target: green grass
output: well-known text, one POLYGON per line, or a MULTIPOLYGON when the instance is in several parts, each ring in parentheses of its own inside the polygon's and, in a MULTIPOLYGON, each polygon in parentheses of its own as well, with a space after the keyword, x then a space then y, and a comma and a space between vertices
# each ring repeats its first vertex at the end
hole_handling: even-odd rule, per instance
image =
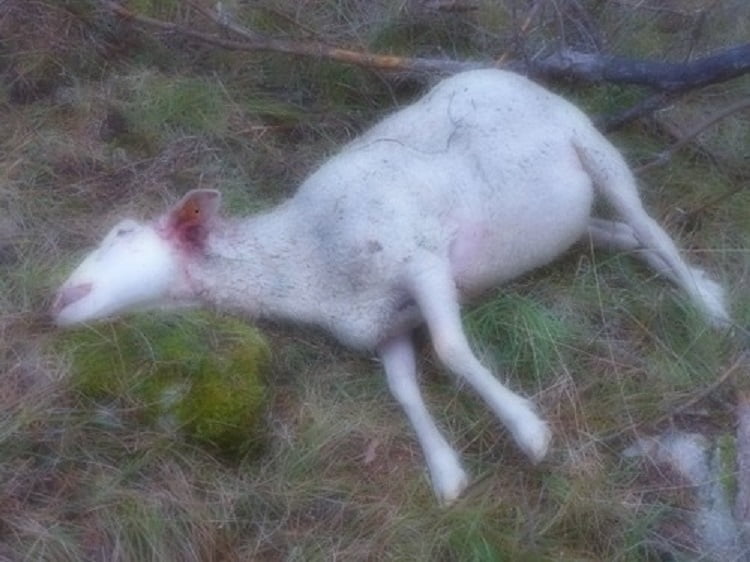
MULTIPOLYGON (((229 446, 249 437, 256 422, 262 445, 219 454, 215 438, 183 418, 180 432, 146 414, 176 377, 195 378, 195 400, 239 384, 257 358, 244 356, 238 342, 256 332, 235 320, 203 314, 135 316, 70 333, 52 328, 46 313, 54 289, 88 248, 121 216, 153 217, 191 187, 220 187, 231 213, 253 213, 285 198, 316 165, 393 106, 409 102, 421 84, 324 61, 266 53, 230 53, 179 41, 174 35, 149 36, 92 8, 87 0, 30 3, 14 0, 0 26, 4 39, 0 57, 0 462, 0 559, 45 561, 391 560, 489 561, 586 560, 659 560, 660 523, 690 508, 672 487, 650 481, 641 464, 620 457, 633 438, 671 425, 701 431, 705 421, 720 438, 726 487, 734 487, 733 407, 735 383, 732 379, 683 412, 680 408, 707 388, 733 361, 742 343, 708 328, 682 295, 631 257, 576 249, 570 256, 494 293, 466 310, 465 325, 479 355, 509 386, 532 398, 554 429, 554 446, 546 462, 532 468, 482 402, 441 369, 425 340, 420 349, 421 384, 428 406, 472 475, 472 486, 450 510, 436 505, 413 431, 388 392, 377 361, 342 350, 321 334, 274 325, 261 327, 272 353, 264 383, 262 414, 229 439, 229 446), (224 375, 197 384, 206 371, 224 375)), ((746 151, 750 120, 738 114, 708 132, 665 165, 639 177, 646 206, 684 246, 690 259, 724 282, 738 325, 750 324, 750 191, 721 199, 716 196, 742 187, 748 172, 746 151)), ((357 1, 311 3, 303 14, 296 2, 237 4, 238 20, 268 33, 403 54, 496 57, 516 49, 514 24, 528 15, 513 2, 481 2, 467 13, 433 13, 357 1)), ((645 6, 628 10, 622 7, 588 13, 616 52, 658 54, 665 48, 680 59, 691 40, 691 26, 673 31, 645 6)), ((691 94, 659 114, 684 130, 721 106, 748 94, 750 82, 745 79, 691 94)), ((555 44, 562 20, 569 45, 588 42, 586 23, 574 14, 560 20, 547 6, 528 29, 528 54, 555 44)), ((637 90, 602 86, 584 88, 555 84, 592 114, 617 111, 637 100, 637 90)), ((670 141, 663 130, 636 124, 612 137, 632 163, 648 162, 670 141)), ((750 19, 716 5, 696 48, 741 40, 750 19)), ((207 25, 170 1, 138 0, 127 5, 155 17, 174 17, 186 25, 207 25)), ((237 399, 252 401, 252 393, 234 389, 237 399)))
POLYGON ((514 293, 503 293, 473 308, 466 316, 466 323, 468 332, 490 356, 490 360, 522 380, 528 376, 541 387, 550 382, 548 378, 554 371, 557 364, 575 338, 577 326, 568 322, 561 316, 560 311, 547 308, 533 295, 525 296, 514 293))
POLYGON ((204 78, 171 76, 146 71, 133 73, 125 79, 120 87, 119 97, 125 101, 121 102, 120 117, 122 124, 112 135, 115 144, 146 154, 155 154, 161 151, 169 140, 182 136, 200 134, 210 136, 220 135, 226 132, 229 116, 226 94, 219 83, 204 78))

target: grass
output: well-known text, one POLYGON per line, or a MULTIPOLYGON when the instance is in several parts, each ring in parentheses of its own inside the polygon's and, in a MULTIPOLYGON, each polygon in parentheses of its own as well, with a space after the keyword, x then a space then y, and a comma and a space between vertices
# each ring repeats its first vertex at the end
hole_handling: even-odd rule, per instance
MULTIPOLYGON (((261 327, 272 350, 261 446, 232 455, 138 415, 143 400, 129 391, 147 383, 152 367, 112 365, 127 382, 122 390, 92 397, 81 392, 76 337, 102 346, 104 357, 136 331, 144 343, 130 358, 158 347, 175 316, 137 316, 76 334, 53 330, 46 315, 52 292, 83 252, 122 215, 153 216, 191 187, 218 187, 233 213, 253 212, 283 199, 322 160, 389 109, 414 97, 415 85, 340 65, 270 54, 247 55, 200 48, 169 37, 145 37, 121 22, 114 24, 84 0, 6 3, 0 66, 0 404, 0 560, 180 560, 620 560, 659 560, 662 522, 685 505, 671 488, 646 480, 641 465, 620 455, 636 435, 670 425, 717 434, 731 458, 732 381, 678 415, 671 415, 723 373, 740 348, 735 339, 709 329, 679 293, 630 257, 579 249, 566 258, 492 294, 466 312, 465 323, 480 356, 515 389, 534 398, 555 432, 553 451, 541 466, 531 468, 497 421, 468 389, 458 391, 423 342, 420 355, 424 396, 449 440, 457 446, 474 480, 463 498, 448 510, 436 506, 417 443, 404 416, 389 395, 378 364, 368 357, 351 354, 318 333, 272 325, 261 327)), ((704 135, 665 166, 640 177, 646 204, 699 265, 707 268, 726 285, 738 324, 750 324, 749 191, 716 199, 741 185, 749 172, 745 149, 750 127, 747 116, 737 115, 704 135)), ((269 32, 402 53, 494 55, 513 50, 514 24, 526 16, 509 2, 480 2, 475 14, 416 13, 354 0, 312 3, 305 17, 291 1, 238 8, 240 20, 269 32)), ((648 11, 619 4, 617 10, 589 13, 618 51, 651 54, 667 46, 682 55, 690 38, 691 26, 675 31, 648 11)), ((660 114, 674 126, 688 128, 717 106, 749 93, 745 79, 692 94, 660 114)), ((612 137, 631 162, 648 162, 669 140, 664 132, 636 124, 612 137)), ((183 361, 225 362, 228 349, 195 344, 206 322, 198 317, 169 333, 183 361)), ((619 88, 558 86, 593 113, 615 111, 635 100, 637 92, 619 88)), ((720 6, 709 16, 697 49, 740 40, 749 20, 720 6)), ((557 20, 543 11, 545 19, 528 30, 528 45, 541 47, 556 39, 557 20)), ((140 0, 129 5, 157 17, 187 17, 173 2, 140 0)), ((585 23, 570 14, 567 40, 586 42, 585 23)))
POLYGON ((122 85, 123 91, 120 95, 126 100, 119 115, 122 122, 119 128, 115 126, 112 135, 118 144, 135 148, 147 147, 156 153, 163 148, 160 142, 171 137, 195 134, 220 135, 226 131, 228 116, 228 104, 220 84, 204 79, 189 77, 172 77, 156 73, 144 72, 128 76, 122 85))
POLYGON ((539 296, 503 293, 473 308, 465 317, 469 334, 483 346, 490 362, 497 365, 507 372, 521 375, 527 372, 533 381, 543 388, 549 381, 544 378, 552 373, 562 354, 571 347, 577 327, 565 321, 562 311, 544 307, 540 302, 539 296))

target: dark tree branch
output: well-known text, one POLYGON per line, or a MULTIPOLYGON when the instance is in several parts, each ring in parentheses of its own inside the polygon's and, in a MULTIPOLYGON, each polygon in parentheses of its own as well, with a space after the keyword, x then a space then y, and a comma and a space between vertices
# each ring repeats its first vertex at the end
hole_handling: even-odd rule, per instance
POLYGON ((165 32, 176 33, 200 42, 231 50, 254 52, 265 51, 285 53, 292 55, 328 59, 343 63, 389 71, 399 71, 417 73, 445 74, 492 66, 492 63, 476 61, 460 61, 449 59, 415 58, 378 54, 339 48, 315 41, 297 41, 264 36, 243 28, 235 23, 222 21, 220 16, 204 9, 200 12, 210 15, 211 19, 224 31, 232 32, 241 39, 230 39, 223 35, 210 34, 182 25, 138 14, 111 0, 99 0, 100 4, 124 19, 138 24, 165 32))
MULTIPOLYGON (((519 71, 546 78, 562 78, 591 82, 606 82, 647 86, 662 92, 679 92, 734 78, 750 71, 750 43, 723 50, 714 55, 684 63, 673 63, 585 53, 567 50, 537 60, 512 62, 506 66, 519 71)), ((180 34, 198 41, 227 49, 249 51, 274 51, 292 55, 325 58, 340 62, 388 71, 397 71, 417 73, 454 73, 459 71, 499 65, 491 61, 471 61, 386 55, 340 48, 315 41, 299 41, 269 37, 256 33, 233 22, 226 22, 222 15, 203 8, 198 11, 208 17, 224 32, 224 36, 206 33, 178 24, 140 15, 111 0, 99 0, 102 5, 121 17, 147 27, 180 34), (238 38, 230 39, 225 36, 227 32, 238 38)))
POLYGON ((622 57, 566 51, 554 54, 543 59, 532 62, 529 69, 531 73, 547 77, 554 77, 580 80, 588 82, 603 82, 646 86, 663 92, 678 92, 728 80, 750 72, 750 42, 724 50, 716 54, 689 62, 677 63, 633 59, 622 57))
MULTIPOLYGON (((495 61, 473 61, 388 55, 340 48, 317 41, 300 41, 269 37, 245 28, 196 2, 188 1, 193 8, 215 24, 221 31, 217 34, 207 33, 182 25, 153 18, 133 12, 113 0, 99 0, 100 4, 118 16, 143 26, 169 33, 176 33, 197 41, 226 49, 252 52, 263 51, 278 52, 296 56, 320 58, 368 68, 414 74, 449 74, 472 69, 492 67, 504 67, 542 78, 562 78, 590 82, 602 82, 639 85, 652 88, 655 92, 625 111, 602 119, 599 125, 606 131, 612 131, 671 102, 678 94, 707 85, 728 80, 750 72, 750 43, 726 49, 716 54, 689 62, 675 63, 634 59, 566 50, 531 61, 507 61, 507 52, 495 61)), ((522 35, 542 2, 535 2, 521 30, 522 35)))

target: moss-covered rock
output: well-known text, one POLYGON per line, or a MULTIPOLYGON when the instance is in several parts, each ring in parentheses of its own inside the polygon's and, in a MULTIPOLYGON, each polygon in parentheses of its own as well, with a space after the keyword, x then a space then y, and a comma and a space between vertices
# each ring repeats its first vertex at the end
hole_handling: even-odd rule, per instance
POLYGON ((265 380, 270 360, 270 350, 264 338, 252 327, 236 319, 202 312, 193 312, 175 316, 139 315, 126 320, 79 329, 62 336, 62 346, 72 357, 72 386, 85 398, 96 402, 118 400, 134 410, 138 419, 162 428, 181 432, 200 442, 214 446, 225 452, 237 452, 262 441, 261 421, 265 399, 265 380))

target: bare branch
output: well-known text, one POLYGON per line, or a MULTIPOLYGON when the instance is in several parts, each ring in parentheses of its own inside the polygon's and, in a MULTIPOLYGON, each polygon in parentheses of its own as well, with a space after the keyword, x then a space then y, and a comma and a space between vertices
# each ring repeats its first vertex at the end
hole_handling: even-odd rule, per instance
POLYGON ((699 135, 716 123, 737 112, 750 108, 750 98, 746 98, 740 100, 711 116, 687 132, 683 137, 663 151, 653 160, 635 169, 636 174, 642 172, 654 167, 666 164, 671 158, 673 154, 691 142, 699 135))
POLYGON ((618 439, 628 432, 635 432, 647 425, 652 427, 656 427, 660 425, 694 406, 709 396, 727 382, 734 375, 739 371, 746 372, 748 368, 748 360, 750 357, 747 352, 742 352, 737 357, 733 363, 715 380, 710 384, 696 392, 685 401, 676 407, 653 420, 643 420, 635 422, 627 427, 615 431, 607 435, 602 436, 598 441, 602 443, 608 443, 618 439))
POLYGON ((706 24, 708 20, 708 15, 716 6, 719 2, 719 0, 711 0, 704 8, 700 10, 690 34, 690 43, 686 57, 686 61, 690 59, 706 28, 706 24))
POLYGON ((634 105, 620 112, 597 119, 597 126, 605 132, 610 132, 622 127, 626 124, 651 113, 669 104, 676 96, 676 94, 660 92, 645 97, 640 101, 634 105))
POLYGON ((110 0, 98 0, 101 4, 122 18, 152 28, 171 33, 177 33, 198 41, 226 49, 252 52, 261 51, 272 51, 293 55, 328 59, 343 63, 389 71, 402 71, 416 73, 444 74, 491 66, 491 62, 468 61, 428 58, 415 58, 378 54, 339 48, 315 41, 297 41, 268 37, 255 33, 233 23, 221 21, 209 11, 203 9, 202 13, 211 15, 211 19, 220 27, 242 36, 244 40, 233 40, 222 36, 204 33, 188 27, 138 14, 110 0))
MULTIPOLYGON (((269 51, 336 61, 368 68, 414 74, 450 74, 466 70, 501 66, 540 77, 573 79, 588 82, 603 82, 641 85, 653 88, 657 91, 634 106, 599 123, 605 131, 610 131, 666 105, 678 94, 691 89, 734 78, 750 71, 750 43, 727 49, 716 54, 689 62, 675 63, 634 59, 564 50, 543 58, 529 61, 507 61, 507 52, 495 61, 473 61, 388 55, 335 47, 319 41, 300 41, 269 37, 246 28, 192 1, 187 3, 222 30, 220 34, 210 34, 182 25, 138 14, 111 0, 98 0, 102 5, 117 15, 140 25, 170 33, 177 33, 195 40, 226 49, 251 52, 269 51)), ((523 35, 542 3, 537 1, 532 6, 521 29, 523 35)))
POLYGON ((640 85, 667 92, 678 92, 728 80, 750 72, 750 43, 746 43, 691 62, 675 63, 633 59, 622 57, 583 53, 572 51, 563 51, 533 62, 530 69, 532 73, 550 77, 557 77, 587 81, 640 85))
MULTIPOLYGON (((704 212, 709 208, 714 207, 746 189, 747 187, 747 183, 741 181, 741 177, 737 179, 740 183, 732 188, 709 199, 697 207, 692 209, 681 216, 680 220, 684 223, 689 223, 696 217, 704 212)), ((746 175, 744 179, 748 179, 746 175)))
POLYGON ((747 353, 741 353, 731 365, 715 380, 704 388, 694 394, 687 400, 674 409, 651 422, 652 425, 658 425, 694 406, 714 392, 730 379, 730 377, 734 375, 739 371, 743 372, 747 369, 748 363, 748 357, 747 353))
MULTIPOLYGON (((542 4, 542 0, 536 0, 533 4, 528 12, 524 21, 516 33, 514 39, 515 46, 518 47, 526 36, 532 22, 536 17, 540 10, 542 4)), ((506 51, 497 59, 497 63, 500 67, 507 61, 510 55, 510 51, 506 51)))

